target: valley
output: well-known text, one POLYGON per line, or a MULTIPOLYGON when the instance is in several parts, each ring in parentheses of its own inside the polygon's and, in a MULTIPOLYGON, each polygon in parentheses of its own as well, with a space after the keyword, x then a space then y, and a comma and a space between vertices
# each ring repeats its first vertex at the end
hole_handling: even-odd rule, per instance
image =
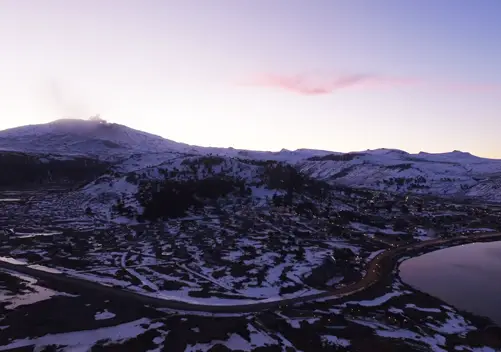
POLYGON ((0 145, 9 145, 9 150, 1 153, 3 166, 0 200, 0 277, 0 350, 34 346, 40 350, 86 346, 94 350, 168 351, 284 351, 379 350, 491 351, 501 348, 500 331, 489 319, 471 315, 414 289, 399 280, 398 261, 435 249, 475 241, 496 240, 501 228, 501 192, 498 188, 501 162, 459 152, 415 155, 393 150, 379 150, 344 154, 311 150, 259 152, 189 146, 139 132, 123 126, 87 121, 75 125, 66 120, 39 127, 33 126, 0 133, 0 145), (68 314, 50 314, 63 306, 68 314), (48 323, 36 323, 51 315, 48 323), (22 316, 36 317, 27 322, 22 316), (79 138, 70 139, 73 130, 79 138))

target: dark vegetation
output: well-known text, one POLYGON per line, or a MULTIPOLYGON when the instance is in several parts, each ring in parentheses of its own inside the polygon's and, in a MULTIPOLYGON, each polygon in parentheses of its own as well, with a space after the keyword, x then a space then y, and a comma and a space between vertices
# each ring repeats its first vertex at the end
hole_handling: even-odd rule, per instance
MULTIPOLYGON (((209 172, 207 178, 193 178, 186 180, 175 179, 167 176, 163 181, 149 181, 141 182, 138 176, 131 174, 127 176, 128 180, 140 185, 138 200, 145 209, 141 219, 151 220, 184 217, 189 209, 198 209, 209 203, 214 204, 218 199, 232 195, 240 197, 249 197, 253 194, 250 186, 258 184, 260 182, 248 183, 243 179, 209 172)), ((330 187, 327 183, 309 178, 290 165, 274 162, 258 162, 254 164, 261 167, 261 183, 269 189, 281 191, 285 194, 274 196, 272 200, 275 206, 286 205, 295 205, 296 211, 305 214, 316 214, 317 210, 312 202, 305 200, 304 195, 321 200, 328 200, 330 187)), ((184 164, 192 169, 193 174, 197 174, 201 170, 207 170, 222 164, 224 159, 217 157, 207 157, 190 160, 186 160, 184 164)))
POLYGON ((330 154, 323 156, 315 156, 307 159, 307 160, 312 161, 350 161, 363 156, 366 154, 360 153, 347 153, 345 154, 330 154))
POLYGON ((0 152, 0 168, 2 171, 0 174, 0 188, 10 188, 14 187, 18 188, 54 185, 74 185, 91 181, 107 171, 109 164, 90 158, 80 157, 76 157, 59 160, 38 155, 33 155, 17 152, 0 152))
MULTIPOLYGON (((415 177, 400 177, 394 178, 392 177, 388 179, 383 179, 382 181, 385 186, 395 186, 399 189, 405 186, 409 189, 423 189, 431 187, 426 184, 427 182, 426 178, 420 175, 415 177)), ((397 168, 401 171, 405 169, 407 164, 399 164, 401 165, 396 165, 389 167, 397 168)), ((380 183, 381 181, 377 182, 380 183)))
POLYGON ((140 191, 138 196, 141 204, 144 208, 143 219, 150 220, 173 218, 185 216, 188 209, 201 207, 208 201, 214 201, 221 197, 227 196, 231 194, 237 194, 241 196, 250 195, 251 191, 242 180, 226 177, 211 177, 206 179, 181 181, 167 180, 155 184, 151 183, 141 184, 140 191))
POLYGON ((292 205, 295 195, 302 194, 306 194, 314 198, 321 200, 326 200, 330 191, 331 187, 325 182, 312 179, 303 174, 291 165, 276 163, 278 164, 269 164, 265 166, 263 176, 264 184, 270 189, 286 191, 286 195, 281 197, 274 197, 275 205, 292 205))
POLYGON ((352 250, 348 248, 335 248, 330 257, 326 257, 321 265, 313 269, 310 275, 305 278, 305 283, 312 287, 320 289, 325 289, 329 280, 336 276, 345 276, 347 271, 351 270, 353 266, 353 262, 356 256, 352 250))
POLYGON ((387 223, 385 219, 375 214, 365 213, 366 214, 353 211, 343 210, 338 212, 331 218, 331 222, 336 225, 342 226, 346 226, 352 222, 357 222, 365 224, 371 226, 383 229, 385 228, 387 223))
POLYGON ((406 163, 402 164, 399 164, 387 166, 388 169, 392 170, 396 170, 400 171, 400 172, 411 168, 412 166, 412 164, 410 163, 406 163))
POLYGON ((345 177, 349 175, 350 172, 354 170, 357 166, 358 165, 352 165, 343 169, 330 177, 332 180, 345 177))

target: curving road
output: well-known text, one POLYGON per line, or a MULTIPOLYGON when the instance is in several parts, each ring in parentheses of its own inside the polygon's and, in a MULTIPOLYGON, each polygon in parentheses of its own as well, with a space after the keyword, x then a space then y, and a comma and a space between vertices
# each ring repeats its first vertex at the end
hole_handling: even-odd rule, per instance
POLYGON ((366 275, 360 280, 355 283, 333 290, 292 298, 269 301, 257 301, 253 303, 245 303, 237 305, 213 305, 191 302, 185 302, 168 299, 163 299, 109 286, 63 274, 50 273, 21 265, 0 261, 0 268, 6 269, 38 278, 49 284, 54 282, 60 288, 66 288, 71 292, 77 291, 83 293, 87 291, 112 298, 136 300, 144 304, 177 310, 216 313, 248 313, 274 309, 288 305, 313 301, 321 299, 336 299, 357 293, 367 289, 391 274, 399 258, 408 255, 436 250, 445 246, 451 246, 480 241, 487 242, 501 239, 501 233, 491 233, 457 237, 450 239, 439 239, 420 242, 402 246, 387 250, 374 257, 368 265, 366 275))

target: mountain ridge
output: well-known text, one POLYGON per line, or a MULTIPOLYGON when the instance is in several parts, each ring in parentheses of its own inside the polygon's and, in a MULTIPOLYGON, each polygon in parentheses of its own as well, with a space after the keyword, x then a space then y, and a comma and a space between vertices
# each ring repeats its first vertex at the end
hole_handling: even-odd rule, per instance
MULTIPOLYGON (((145 181, 184 177, 198 180, 210 177, 235 177, 246 182, 248 187, 263 183, 256 179, 255 173, 246 173, 241 170, 256 170, 256 164, 261 166, 283 164, 291 166, 307 177, 336 186, 369 189, 375 191, 454 197, 464 197, 501 203, 501 160, 478 157, 466 152, 430 153, 423 152, 412 154, 401 150, 385 148, 344 153, 303 148, 292 151, 285 149, 278 151, 256 151, 225 148, 201 147, 180 143, 121 125, 100 121, 70 120, 66 119, 40 125, 24 126, 0 132, 0 150, 39 154, 50 159, 57 155, 76 155, 90 157, 110 163, 112 178, 107 184, 99 186, 99 192, 121 192, 112 185, 119 184, 122 188, 126 178, 145 181)), ((254 192, 270 195, 269 189, 261 188, 254 192)), ((125 189, 137 189, 132 186, 125 189)))
POLYGON ((399 149, 383 148, 346 152, 300 148, 295 150, 283 149, 276 151, 238 149, 231 147, 208 147, 192 145, 171 140, 158 135, 131 128, 125 125, 107 122, 101 119, 91 120, 65 118, 42 124, 33 124, 0 130, 0 150, 28 152, 54 152, 49 148, 55 148, 54 143, 48 143, 45 151, 37 146, 48 140, 36 141, 36 137, 41 138, 49 136, 61 139, 68 147, 64 152, 71 154, 88 152, 84 147, 77 148, 79 143, 88 142, 104 141, 105 147, 112 149, 121 147, 139 152, 149 153, 168 152, 181 152, 188 153, 192 152, 204 154, 220 154, 231 157, 272 158, 279 156, 294 158, 305 158, 309 156, 362 154, 378 155, 399 154, 414 157, 440 158, 445 159, 450 157, 457 158, 475 158, 487 160, 501 160, 499 159, 477 156, 467 152, 458 151, 433 153, 428 152, 410 153, 399 149), (68 137, 78 137, 75 144, 69 144, 68 137), (34 144, 36 148, 30 147, 30 143, 34 144))

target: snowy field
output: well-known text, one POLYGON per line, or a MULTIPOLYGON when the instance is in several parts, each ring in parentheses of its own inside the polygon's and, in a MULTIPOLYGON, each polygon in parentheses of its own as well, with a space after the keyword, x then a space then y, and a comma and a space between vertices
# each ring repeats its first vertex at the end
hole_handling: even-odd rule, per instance
POLYGON ((131 301, 123 301, 100 296, 78 295, 61 292, 45 287, 34 278, 0 271, 0 292, 2 312, 0 319, 0 351, 28 348, 41 351, 51 347, 61 351, 119 350, 124 351, 213 351, 222 349, 232 351, 307 351, 358 350, 362 351, 385 350, 389 345, 400 346, 410 351, 428 350, 433 351, 497 351, 491 336, 478 326, 483 326, 477 321, 473 322, 454 309, 430 297, 406 291, 405 287, 397 282, 390 287, 391 292, 379 296, 375 293, 362 299, 348 299, 343 302, 312 302, 275 311, 252 314, 218 316, 210 314, 179 312, 138 305, 131 301), (40 326, 46 315, 52 316, 50 320, 40 326), (470 341, 475 341, 475 347, 470 347, 470 341), (32 319, 24 319, 27 313, 32 319))

